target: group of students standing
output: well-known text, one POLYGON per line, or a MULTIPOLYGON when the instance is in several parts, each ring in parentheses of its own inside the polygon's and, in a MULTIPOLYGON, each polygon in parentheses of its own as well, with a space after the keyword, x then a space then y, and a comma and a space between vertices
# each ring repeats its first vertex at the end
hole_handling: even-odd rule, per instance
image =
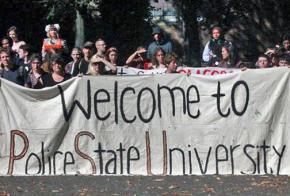
MULTIPOLYGON (((204 62, 206 66, 214 67, 235 68, 240 68, 245 69, 246 67, 243 62, 239 60, 236 50, 232 42, 229 41, 224 38, 222 30, 220 27, 214 27, 212 30, 211 39, 205 46, 202 57, 204 62)), ((255 62, 254 68, 265 68, 282 66, 286 66, 290 67, 290 45, 289 43, 290 39, 290 35, 284 35, 282 39, 282 45, 278 44, 273 48, 268 48, 265 53, 260 54, 257 59, 256 64, 255 62)))
MULTIPOLYGON (((113 75, 117 73, 118 59, 118 50, 115 46, 107 48, 106 42, 102 39, 98 39, 95 43, 88 41, 84 44, 82 48, 76 47, 71 50, 70 55, 71 61, 69 62, 64 59, 65 54, 69 54, 69 50, 66 41, 60 37, 59 33, 60 27, 58 24, 50 24, 45 27, 45 31, 48 37, 43 40, 41 53, 31 53, 31 49, 30 45, 19 39, 17 29, 15 26, 9 28, 6 36, 1 39, 2 46, 0 50, 0 77, 1 77, 23 86, 36 89, 53 86, 67 80, 72 77, 83 75, 90 75, 94 76, 103 75, 113 75)), ((166 73, 175 73, 179 62, 178 56, 173 51, 173 45, 164 35, 159 27, 154 27, 152 34, 153 41, 147 47, 139 46, 136 51, 129 56, 125 63, 125 66, 141 69, 153 69, 166 68, 166 73)), ((202 58, 206 66, 230 68, 244 68, 243 62, 239 61, 233 43, 225 39, 222 33, 222 29, 218 27, 214 27, 211 32, 211 40, 206 43, 203 53, 202 58)), ((283 38, 283 46, 268 50, 259 57, 256 64, 257 68, 264 68, 274 66, 290 66, 289 55, 290 57, 290 50, 289 37, 283 38), (278 56, 278 60, 274 61, 273 55, 278 56)))

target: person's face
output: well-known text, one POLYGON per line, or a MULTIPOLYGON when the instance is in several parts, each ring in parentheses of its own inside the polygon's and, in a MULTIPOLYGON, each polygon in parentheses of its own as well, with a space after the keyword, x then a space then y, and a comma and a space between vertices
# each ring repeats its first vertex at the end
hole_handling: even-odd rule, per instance
POLYGON ((168 65, 168 69, 172 72, 176 70, 177 64, 175 59, 171 61, 168 65))
POLYGON ((87 57, 91 57, 92 53, 92 50, 89 48, 83 48, 83 50, 82 51, 84 56, 87 57))
POLYGON ((218 39, 220 36, 220 31, 217 29, 213 29, 212 33, 213 39, 218 39))
POLYGON ((22 49, 19 49, 18 54, 20 59, 23 59, 29 54, 22 49))
POLYGON ((156 58, 159 63, 162 64, 164 63, 165 55, 162 51, 158 51, 156 54, 156 58))
POLYGON ((271 62, 273 66, 278 66, 279 62, 279 60, 277 56, 272 56, 271 58, 271 62))
POLYGON ((3 39, 2 42, 2 48, 6 49, 10 47, 9 40, 5 39, 3 39))
POLYGON ((9 36, 13 41, 17 39, 17 35, 15 31, 13 30, 9 32, 9 36))
POLYGON ((228 59, 230 55, 227 49, 223 47, 222 50, 222 59, 228 59))
POLYGON ((154 38, 155 41, 160 41, 161 37, 160 34, 154 34, 153 38, 154 38))
POLYGON ((279 62, 279 66, 290 66, 290 64, 285 60, 280 60, 279 62))
POLYGON ((96 44, 96 48, 99 53, 99 51, 103 53, 106 51, 106 43, 103 41, 97 41, 96 44))
POLYGON ((268 68, 269 64, 269 62, 267 58, 263 57, 259 57, 258 60, 258 67, 261 68, 268 68))
POLYGON ((41 64, 40 60, 36 59, 35 59, 31 62, 31 66, 32 70, 38 70, 40 68, 41 64))
POLYGON ((5 52, 3 52, 0 54, 1 62, 5 67, 9 65, 10 61, 10 56, 5 52))
POLYGON ((283 43, 283 47, 287 50, 288 50, 290 45, 290 41, 288 40, 284 40, 283 43))
POLYGON ((95 73, 99 74, 100 72, 100 64, 97 62, 93 63, 92 62, 93 69, 95 73))
POLYGON ((56 38, 57 37, 57 33, 56 29, 53 29, 53 28, 49 30, 49 36, 52 38, 56 38))
POLYGON ((113 51, 109 53, 109 61, 113 63, 116 63, 118 56, 117 52, 113 51))
POLYGON ((54 73, 58 73, 58 74, 62 73, 63 68, 61 67, 63 66, 58 63, 54 62, 52 64, 52 70, 54 73))
POLYGON ((74 62, 75 60, 75 62, 79 60, 80 60, 81 56, 80 52, 76 50, 73 50, 71 54, 71 56, 74 62))

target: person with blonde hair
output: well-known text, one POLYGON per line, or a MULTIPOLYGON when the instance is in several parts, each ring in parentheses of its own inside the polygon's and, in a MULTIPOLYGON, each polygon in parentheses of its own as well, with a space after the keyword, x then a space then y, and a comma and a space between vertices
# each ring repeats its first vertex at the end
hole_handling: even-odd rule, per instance
POLYGON ((168 53, 170 54, 166 54, 165 59, 165 64, 167 68, 166 73, 168 74, 172 73, 176 73, 177 66, 178 56, 174 53, 168 53))
POLYGON ((44 59, 46 54, 50 51, 50 52, 53 51, 52 53, 59 53, 63 52, 68 53, 68 48, 66 42, 66 40, 62 39, 61 38, 59 34, 60 27, 59 24, 50 24, 45 27, 45 30, 47 34, 47 38, 45 39, 44 39, 42 47, 42 58, 44 59))
POLYGON ((109 62, 105 59, 94 55, 90 60, 89 66, 88 70, 87 75, 95 75, 93 76, 102 75, 111 75, 116 73, 117 69, 113 64, 109 62), (105 68, 105 66, 108 66, 110 69, 110 71, 107 71, 105 68))
POLYGON ((117 66, 118 62, 118 51, 116 47, 111 47, 107 49, 105 54, 106 60, 107 60, 115 66, 117 66))
POLYGON ((95 56, 94 56, 90 59, 90 63, 89 63, 87 75, 94 76, 103 75, 104 71, 104 65, 101 61, 102 58, 95 56))

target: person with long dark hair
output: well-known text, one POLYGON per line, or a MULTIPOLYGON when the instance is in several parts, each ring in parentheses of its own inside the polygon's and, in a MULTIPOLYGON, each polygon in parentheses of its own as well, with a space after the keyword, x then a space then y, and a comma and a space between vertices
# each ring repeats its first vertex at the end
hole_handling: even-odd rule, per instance
POLYGON ((52 57, 51 62, 49 66, 50 73, 46 74, 42 76, 43 85, 44 87, 48 87, 56 85, 69 79, 70 79, 70 75, 65 73, 64 69, 65 65, 65 60, 64 62, 63 58, 58 55, 52 57))
POLYGON ((237 60, 238 59, 234 57, 230 51, 230 48, 227 46, 223 45, 221 49, 221 57, 215 57, 211 58, 208 64, 210 65, 208 66, 215 67, 232 68, 240 68, 241 64, 241 61, 237 60))
POLYGON ((153 57, 151 61, 152 65, 152 68, 156 69, 161 68, 166 68, 165 61, 165 55, 166 55, 165 51, 161 48, 156 48, 155 52, 154 53, 153 57))
POLYGON ((16 54, 19 50, 19 47, 22 45, 27 44, 23 41, 19 40, 19 38, 18 31, 16 26, 11 26, 7 31, 7 35, 11 38, 13 42, 12 47, 12 52, 13 50, 16 54))

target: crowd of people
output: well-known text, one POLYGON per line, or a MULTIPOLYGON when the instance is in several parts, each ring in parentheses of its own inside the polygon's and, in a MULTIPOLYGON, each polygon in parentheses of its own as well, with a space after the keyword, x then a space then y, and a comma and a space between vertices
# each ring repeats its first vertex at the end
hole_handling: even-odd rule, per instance
MULTIPOLYGON (((55 85, 67 80, 72 77, 83 75, 90 75, 94 76, 103 75, 114 75, 117 71, 117 66, 126 66, 141 69, 152 69, 167 68, 166 73, 175 73, 179 63, 179 58, 174 52, 174 48, 172 42, 166 38, 159 27, 153 27, 152 40, 148 47, 140 46, 128 57, 124 65, 120 65, 118 58, 119 51, 116 47, 107 47, 105 40, 99 38, 94 43, 90 41, 85 42, 82 48, 76 47, 70 50, 65 39, 61 38, 59 32, 61 27, 57 24, 50 24, 45 27, 45 31, 48 37, 43 40, 42 48, 40 53, 31 53, 31 45, 20 39, 19 40, 17 29, 14 25, 7 30, 7 35, 1 38, 0 59, 0 77, 29 88, 38 89, 55 85), (69 61, 64 57, 70 55, 69 61)), ((221 27, 214 27, 211 31, 211 39, 206 44, 202 56, 205 65, 211 67, 236 68, 246 69, 245 65, 239 59, 233 43, 225 39, 221 27)), ((270 48, 257 58, 256 68, 266 68, 278 66, 286 66, 290 67, 290 36, 284 35, 281 45, 277 44, 274 48, 270 48)))

